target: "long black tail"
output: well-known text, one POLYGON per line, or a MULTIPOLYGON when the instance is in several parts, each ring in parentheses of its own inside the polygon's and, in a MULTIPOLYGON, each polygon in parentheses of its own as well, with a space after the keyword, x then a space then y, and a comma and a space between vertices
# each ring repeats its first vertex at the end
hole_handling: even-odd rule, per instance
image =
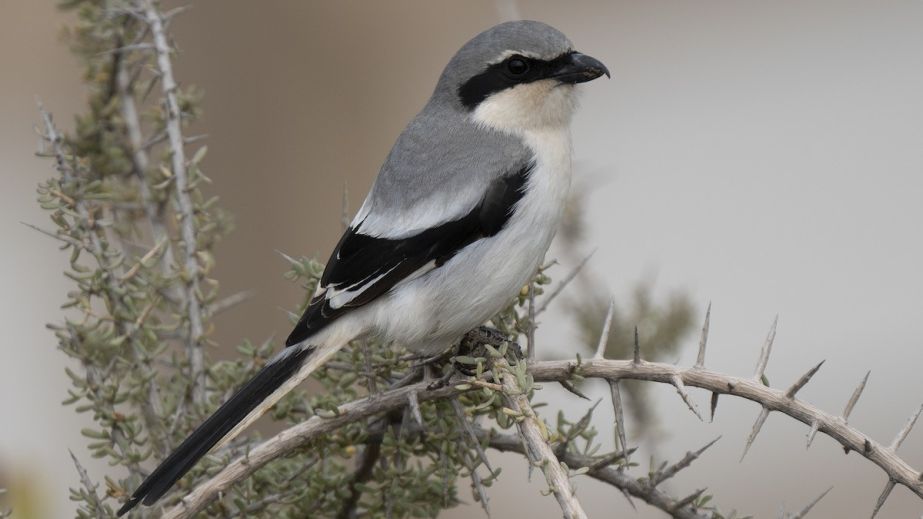
POLYGON ((151 505, 161 497, 212 448, 226 436, 239 423, 287 381, 296 374, 316 348, 308 346, 296 346, 285 350, 275 357, 189 436, 149 475, 135 491, 127 502, 118 510, 117 515, 122 516, 141 502, 146 505, 151 505))

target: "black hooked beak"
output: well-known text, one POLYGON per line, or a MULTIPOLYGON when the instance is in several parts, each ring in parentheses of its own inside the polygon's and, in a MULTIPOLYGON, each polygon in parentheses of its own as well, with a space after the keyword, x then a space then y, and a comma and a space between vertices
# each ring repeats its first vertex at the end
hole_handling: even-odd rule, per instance
POLYGON ((550 77, 557 80, 562 83, 573 84, 587 82, 598 78, 603 75, 611 77, 608 69, 602 62, 590 56, 577 52, 571 52, 565 56, 559 67, 554 70, 550 77))

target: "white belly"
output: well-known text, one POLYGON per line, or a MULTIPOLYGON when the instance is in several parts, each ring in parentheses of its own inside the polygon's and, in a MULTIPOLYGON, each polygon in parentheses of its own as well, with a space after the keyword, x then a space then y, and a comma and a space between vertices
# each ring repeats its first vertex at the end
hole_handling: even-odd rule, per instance
POLYGON ((527 133, 523 138, 535 155, 536 164, 529 178, 527 187, 512 216, 501 231, 494 236, 480 240, 464 248, 444 265, 416 279, 400 284, 370 308, 373 330, 384 337, 416 350, 432 352, 444 349, 466 332, 483 323, 509 304, 536 271, 555 234, 567 199, 571 178, 571 144, 568 129, 560 129, 527 133))

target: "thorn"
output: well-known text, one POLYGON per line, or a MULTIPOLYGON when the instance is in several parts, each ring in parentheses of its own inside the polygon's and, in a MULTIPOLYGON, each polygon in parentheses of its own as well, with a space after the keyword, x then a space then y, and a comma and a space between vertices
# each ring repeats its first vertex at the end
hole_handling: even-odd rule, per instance
POLYGON ((709 301, 707 308, 704 323, 701 332, 697 360, 694 367, 697 368, 704 368, 705 357, 710 323, 711 303, 709 301))
POLYGON ((803 519, 813 507, 827 495, 834 487, 830 487, 822 493, 810 503, 806 507, 796 514, 790 517, 790 519, 803 519))
POLYGON ((283 258, 293 265, 299 265, 302 263, 301 262, 294 258, 288 255, 280 250, 277 249, 274 251, 278 254, 283 258))
POLYGON ((870 375, 870 370, 869 370, 851 396, 844 410, 842 417, 844 422, 848 422, 848 418, 861 395, 865 387, 870 375))
POLYGON ((635 448, 630 449, 618 450, 603 456, 598 459, 591 464, 587 466, 588 470, 591 471, 597 470, 601 468, 607 467, 620 460, 626 460, 629 455, 635 452, 635 448))
MULTIPOLYGON (((478 454, 482 462, 490 473, 494 474, 494 470, 490 463, 486 454, 471 424, 468 420, 463 408, 458 398, 452 398, 451 404, 456 414, 458 421, 462 424, 463 428, 468 435, 478 454)), ((477 467, 476 466, 472 468, 473 472, 477 467)))
POLYGON ((705 491, 704 488, 696 491, 684 498, 675 503, 675 504, 672 508, 673 512, 679 510, 687 506, 698 499, 705 491))
POLYGON ((820 425, 818 421, 812 421, 811 427, 807 436, 807 441, 806 448, 809 449, 819 429, 820 425))
POLYGON ((897 434, 889 447, 890 451, 894 452, 898 449, 909 434, 923 410, 923 405, 921 405, 911 417, 910 417, 905 425, 897 434))
POLYGON ((575 268, 568 273, 558 284, 555 288, 543 301, 541 305, 537 308, 535 313, 539 314, 545 311, 549 305, 579 273, 593 256, 597 249, 593 249, 590 253, 585 256, 575 268))
POLYGON ((614 298, 610 298, 607 312, 599 339, 594 359, 604 359, 605 350, 608 344, 610 331, 614 310, 614 298))
POLYGON ((755 371, 754 377, 758 382, 763 378, 772 348, 776 333, 778 322, 778 314, 777 314, 772 324, 761 351, 760 356, 755 371))
POLYGON ((616 438, 618 442, 616 449, 622 449, 625 453, 625 459, 628 463, 630 451, 628 449, 623 410, 620 392, 619 383, 617 380, 610 380, 609 383, 614 414, 614 418, 616 427, 616 438))
POLYGON ((786 391, 786 397, 790 398, 794 398, 795 394, 806 385, 817 372, 825 362, 823 359, 822 361, 805 373, 786 391))
POLYGON ((636 325, 634 328, 634 342, 633 361, 634 365, 640 365, 641 361, 641 357, 640 348, 638 327, 636 325))
POLYGON ((719 397, 719 393, 713 392, 711 396, 710 405, 710 422, 713 423, 718 403, 719 397))
POLYGON ((620 490, 622 494, 626 499, 632 508, 633 510, 637 512, 637 508, 631 496, 625 488, 620 488, 620 490))
POLYGON ((687 406, 699 419, 699 420, 704 422, 703 418, 699 412, 697 407, 691 399, 686 391, 682 378, 678 375, 674 375, 671 379, 671 381, 680 396, 687 406))
POLYGON ((424 427, 424 423, 421 411, 417 393, 416 391, 413 391, 408 394, 408 402, 414 419, 421 428, 422 430, 424 427))
POLYGON ((566 380, 562 380, 558 383, 569 392, 585 400, 592 400, 583 393, 575 386, 570 381, 566 380))
POLYGON ((757 419, 747 440, 746 446, 740 459, 741 463, 749 450, 769 415, 770 411, 767 407, 763 407, 757 419))
POLYGON ((656 472, 650 479, 651 486, 655 487, 664 481, 671 478, 681 471, 689 466, 697 459, 708 449, 721 439, 721 435, 714 439, 696 451, 687 452, 683 458, 674 464, 656 472))
POLYGON ((870 517, 874 519, 888 498, 891 492, 895 486, 895 481, 889 479, 884 488, 877 501, 874 509, 870 517))

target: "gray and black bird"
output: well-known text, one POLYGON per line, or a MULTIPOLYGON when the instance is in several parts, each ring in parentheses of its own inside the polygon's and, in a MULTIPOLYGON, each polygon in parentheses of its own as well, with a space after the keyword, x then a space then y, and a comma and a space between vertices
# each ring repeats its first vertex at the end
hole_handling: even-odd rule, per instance
POLYGON ((330 256, 316 293, 286 341, 286 347, 200 426, 144 480, 117 514, 124 514, 140 503, 152 505, 207 452, 238 434, 352 339, 373 336, 403 345, 422 354, 439 353, 507 306, 536 272, 560 222, 571 182, 571 122, 577 103, 578 85, 610 73, 600 61, 576 51, 567 36, 547 24, 533 21, 512 21, 495 26, 470 39, 448 62, 429 101, 398 137, 362 206, 330 256))

